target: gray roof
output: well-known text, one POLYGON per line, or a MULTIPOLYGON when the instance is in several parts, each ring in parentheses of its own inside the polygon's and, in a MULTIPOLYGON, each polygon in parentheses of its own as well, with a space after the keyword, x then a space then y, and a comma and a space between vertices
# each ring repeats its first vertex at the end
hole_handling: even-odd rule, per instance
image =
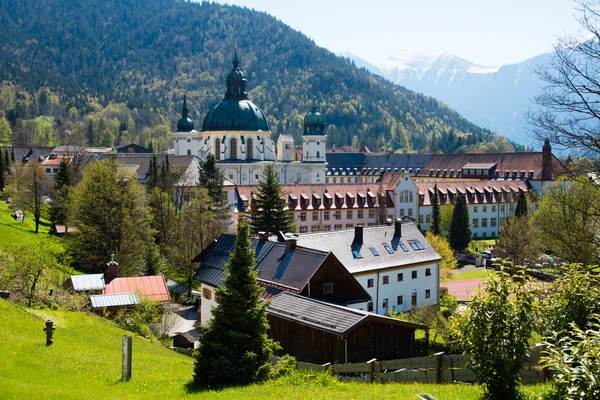
POLYGON ((98 290, 101 290, 105 288, 105 282, 104 275, 102 273, 98 274, 71 275, 71 279, 74 291, 98 290))
POLYGON ((364 167, 375 167, 398 168, 398 170, 411 168, 416 169, 423 169, 428 162, 432 154, 365 154, 364 167))
MULTIPOLYGON (((171 279, 166 279, 166 283, 169 291, 171 292, 178 293, 187 293, 189 288, 185 285, 181 283, 175 281, 171 279)), ((192 292, 191 290, 193 296, 200 296, 201 292, 197 290, 192 289, 192 292)))
POLYGON ((28 161, 33 161, 38 162, 40 157, 44 157, 49 155, 53 149, 52 147, 32 146, 11 146, 10 150, 15 161, 17 163, 24 161, 25 157, 28 157, 28 161))
POLYGON ((140 299, 138 294, 134 292, 128 293, 109 294, 95 295, 91 295, 90 298, 93 308, 108 307, 121 306, 128 305, 132 305, 140 303, 140 299))
POLYGON ((269 314, 293 321, 325 331, 341 335, 345 334, 369 320, 398 326, 411 329, 427 329, 426 325, 417 324, 375 314, 329 303, 286 292, 282 293, 272 298, 267 310, 269 314))
POLYGON ((357 168, 360 170, 363 166, 364 161, 365 157, 365 153, 345 153, 341 152, 339 153, 328 152, 326 155, 326 160, 328 168, 330 167, 353 168, 357 168))
MULTIPOLYGON (((212 286, 216 287, 220 287, 225 276, 226 265, 229 261, 230 255, 233 251, 236 236, 229 234, 222 234, 218 240, 202 259, 200 267, 195 274, 194 279, 212 286)), ((275 246, 275 243, 268 241, 261 241, 257 239, 251 239, 251 249, 255 250, 255 266, 260 263, 265 254, 269 252, 271 248, 275 246)))
POLYGON ((331 251, 352 274, 379 270, 397 267, 407 267, 414 264, 433 262, 437 262, 442 259, 426 240, 424 236, 411 221, 403 221, 401 225, 401 237, 394 237, 395 226, 363 227, 363 245, 354 244, 355 229, 329 232, 302 234, 298 235, 298 245, 309 248, 326 251, 331 251), (424 249, 416 250, 409 244, 415 241, 420 242, 424 249), (394 254, 390 254, 383 245, 389 245, 394 254), (362 258, 355 258, 353 251, 357 251, 362 258), (402 249, 401 242, 408 249, 407 253, 402 249), (378 255, 373 254, 369 248, 373 248, 378 255))
MULTIPOLYGON (((100 158, 112 158, 120 164, 125 165, 132 169, 136 174, 139 181, 144 183, 152 159, 155 155, 159 168, 166 158, 166 154, 122 153, 117 154, 103 154, 100 158)), ((178 182, 183 185, 195 185, 198 180, 198 158, 195 156, 181 156, 169 155, 169 164, 172 169, 183 172, 189 171, 192 176, 184 177, 182 182, 178 182)))

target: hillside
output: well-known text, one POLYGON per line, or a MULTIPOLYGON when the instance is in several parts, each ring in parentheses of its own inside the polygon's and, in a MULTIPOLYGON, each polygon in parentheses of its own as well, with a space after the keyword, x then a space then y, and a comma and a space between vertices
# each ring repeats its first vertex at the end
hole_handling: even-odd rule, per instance
POLYGON ((230 69, 234 46, 237 45, 252 100, 266 111, 273 133, 289 132, 299 139, 303 116, 316 98, 329 122, 329 145, 367 144, 371 149, 447 151, 465 150, 482 143, 496 141, 501 146, 511 146, 507 142, 471 123, 439 101, 399 87, 318 46, 308 38, 267 14, 239 7, 168 0, 94 0, 73 3, 65 0, 16 0, 0 3, 0 78, 3 82, 0 98, 0 109, 13 125, 15 143, 55 144, 61 142, 83 142, 97 146, 117 145, 134 141, 147 147, 151 141, 156 151, 170 145, 168 132, 177 120, 183 94, 187 92, 191 115, 199 128, 206 111, 222 98, 224 77, 230 69), (55 117, 20 123, 19 118, 31 120, 41 115, 55 117))
POLYGON ((4 356, 0 365, 0 397, 4 399, 158 399, 162 400, 187 398, 200 399, 357 399, 383 399, 416 398, 416 393, 426 392, 441 398, 468 399, 478 399, 481 393, 480 387, 465 385, 396 384, 377 385, 354 383, 338 383, 327 377, 300 374, 259 385, 215 391, 195 391, 187 385, 192 377, 193 359, 138 337, 133 338, 133 358, 132 381, 120 382, 121 369, 121 337, 125 332, 106 323, 100 318, 79 313, 57 310, 34 310, 27 312, 16 307, 10 303, 0 299, 0 353, 4 356), (54 319, 56 328, 53 347, 44 346, 45 338, 43 330, 45 319, 54 319))

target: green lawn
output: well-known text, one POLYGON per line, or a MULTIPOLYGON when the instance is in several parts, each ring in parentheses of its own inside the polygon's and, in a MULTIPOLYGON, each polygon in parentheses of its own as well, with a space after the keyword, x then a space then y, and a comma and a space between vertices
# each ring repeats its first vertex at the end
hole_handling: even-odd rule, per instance
POLYGON ((485 268, 481 268, 474 271, 462 272, 459 271, 461 270, 456 270, 452 277, 452 281, 466 280, 471 279, 482 278, 486 278, 489 276, 489 272, 485 268))
MULTIPOLYGON (((4 300, 0 300, 0 353, 2 357, 0 364, 0 398, 5 399, 198 399, 406 399, 416 399, 415 393, 426 392, 440 399, 478 399, 482 390, 476 385, 391 384, 386 385, 336 382, 321 375, 296 374, 263 384, 217 391, 189 391, 188 383, 192 378, 193 359, 176 353, 166 348, 138 337, 133 339, 133 376, 130 382, 120 382, 120 348, 123 331, 94 316, 59 310, 34 310, 27 312, 4 300), (44 321, 48 318, 54 319, 56 328, 54 345, 49 347, 44 346, 44 321)), ((543 390, 543 386, 538 385, 525 388, 530 395, 543 390)))

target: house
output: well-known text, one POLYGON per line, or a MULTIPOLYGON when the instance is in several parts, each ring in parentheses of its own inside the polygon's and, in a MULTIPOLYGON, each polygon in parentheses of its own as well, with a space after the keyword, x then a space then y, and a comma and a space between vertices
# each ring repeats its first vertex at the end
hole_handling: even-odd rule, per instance
MULTIPOLYGON (((439 304, 439 263, 441 259, 412 221, 406 220, 396 220, 393 226, 365 227, 358 225, 353 229, 324 233, 314 233, 299 235, 297 239, 298 245, 312 249, 332 252, 337 258, 366 290, 373 300, 367 306, 366 310, 381 315, 385 315, 392 311, 404 312, 416 307, 439 304)), ((362 305, 349 305, 350 307, 362 309, 362 305)))
POLYGON ((135 293, 139 293, 143 299, 162 302, 170 300, 170 294, 165 279, 163 275, 155 275, 153 276, 143 276, 116 278, 111 279, 105 286, 102 294, 114 294, 135 293))
MULTIPOLYGON (((258 283, 265 288, 263 299, 269 299, 282 292, 288 292, 343 305, 353 305, 364 308, 370 299, 369 294, 345 268, 335 255, 326 250, 318 250, 297 246, 295 238, 289 238, 284 243, 274 242, 267 239, 264 234, 259 237, 251 239, 251 247, 255 252, 255 263, 254 268, 258 276, 258 283)), ((212 308, 216 306, 215 289, 222 285, 227 264, 234 249, 235 235, 222 234, 219 239, 197 256, 194 261, 201 263, 193 279, 201 283, 202 299, 200 324, 204 326, 212 317, 212 308)))
POLYGON ((426 330, 427 326, 403 321, 310 298, 287 292, 283 292, 272 299, 267 309, 269 325, 269 337, 280 343, 282 350, 277 354, 291 354, 298 361, 316 364, 335 363, 362 363, 372 359, 387 360, 413 357, 415 353, 415 329, 426 330))
POLYGON ((132 153, 143 154, 150 153, 150 150, 146 148, 136 144, 132 143, 124 145, 117 146, 116 149, 115 147, 117 153, 132 153))

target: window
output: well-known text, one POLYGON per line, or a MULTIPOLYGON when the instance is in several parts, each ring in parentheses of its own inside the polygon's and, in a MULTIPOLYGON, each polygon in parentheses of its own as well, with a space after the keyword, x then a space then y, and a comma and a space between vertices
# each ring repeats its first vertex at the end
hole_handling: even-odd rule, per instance
POLYGON ((382 282, 384 285, 389 283, 389 277, 388 275, 384 275, 383 277, 382 275, 382 282))
POLYGON ((220 160, 221 160, 221 143, 220 139, 217 138, 215 141, 215 157, 217 161, 220 160))
POLYGON ((414 308, 417 306, 417 293, 415 292, 414 291, 411 295, 411 307, 414 308))
POLYGON ((373 287, 374 284, 373 279, 368 279, 367 282, 367 287, 369 288, 373 287))
POLYGON ((389 245, 385 244, 384 243, 384 247, 389 254, 394 254, 394 251, 393 250, 389 245))
POLYGON ((373 312, 373 302, 369 302, 368 305, 368 312, 373 312))
POLYGON ((189 138, 188 137, 186 141, 188 142, 186 143, 191 143, 191 139, 189 138))
POLYGON ((363 219, 363 212, 362 210, 358 210, 358 219, 363 219))
POLYGON ((491 210, 492 212, 496 212, 496 207, 494 204, 492 207, 491 205, 491 210))
POLYGON ((335 211, 334 215, 334 219, 339 220, 341 219, 341 211, 335 211))
POLYGON ((431 214, 427 214, 426 217, 426 223, 429 224, 431 223, 431 214))
POLYGON ((300 226, 299 229, 299 233, 307 233, 308 229, 308 227, 304 226, 300 226))
POLYGON ((426 276, 431 276, 431 270, 430 268, 426 268, 425 275, 426 276))
POLYGON ((473 208, 473 212, 476 213, 478 212, 478 206, 474 206, 473 208))
POLYGON ((404 296, 400 295, 398 296, 397 297, 397 305, 402 305, 403 303, 403 297, 404 296))
POLYGON ((352 219, 353 217, 353 211, 347 211, 347 219, 352 219))
POLYGON ((329 211, 324 211, 324 220, 329 220, 330 218, 329 211))
POLYGON ((424 248, 422 244, 418 241, 410 241, 409 244, 415 251, 422 250, 424 250, 424 248))
POLYGON ((404 217, 405 213, 405 210, 404 209, 400 209, 399 211, 400 217, 404 217))
POLYGON ((374 210, 369 210, 368 213, 368 217, 372 219, 372 217, 373 219, 375 214, 374 210))
POLYGON ((399 245, 402 249, 404 252, 408 252, 408 249, 404 243, 399 243, 399 245))
POLYGON ((259 175, 257 172, 255 175, 255 180, 259 180, 259 175))
POLYGON ((299 171, 297 174, 297 181, 300 182, 301 180, 301 174, 299 171))
POLYGON ((479 224, 479 220, 477 218, 473 218, 475 219, 472 219, 472 227, 474 228, 478 228, 479 224))
POLYGON ((334 226, 334 230, 337 231, 343 230, 342 229, 342 224, 335 224, 334 226))
POLYGON ((190 156, 192 155, 192 153, 190 149, 187 150, 187 155, 190 156))
POLYGON ((254 159, 253 154, 253 140, 250 138, 249 138, 246 143, 246 158, 247 160, 251 160, 254 159))
POLYGON ((388 298, 384 299, 383 298, 382 307, 386 312, 387 314, 388 303, 388 299, 386 299, 388 298))
POLYGON ((316 153, 316 157, 319 158, 320 158, 320 151, 317 151, 316 153))
POLYGON ((314 221, 318 221, 318 212, 313 212, 312 215, 312 220, 314 221))
POLYGON ((228 178, 231 182, 232 181, 234 180, 234 176, 231 172, 228 176, 228 178))
POLYGON ((326 283, 322 285, 324 295, 329 294, 333 294, 334 292, 334 283, 326 283))
POLYGON ((237 158, 237 142, 236 138, 232 138, 230 141, 230 157, 228 157, 232 160, 236 160, 237 158))
POLYGON ((319 232, 320 230, 320 226, 318 225, 314 225, 312 226, 311 227, 311 232, 319 232))
POLYGON ((331 225, 324 225, 323 230, 326 232, 330 232, 331 230, 331 225))
POLYGON ((399 282, 403 281, 403 273, 398 273, 397 276, 397 281, 399 282))
POLYGON ((492 227, 496 227, 497 225, 497 219, 495 218, 490 218, 490 226, 492 227))
POLYGON ((412 271, 411 274, 411 278, 413 279, 417 279, 418 275, 418 271, 414 270, 416 271, 412 271))
POLYGON ((482 218, 481 221, 481 226, 484 228, 488 227, 487 226, 488 219, 486 218, 482 218))
POLYGON ((413 210, 414 209, 410 208, 408 210, 408 216, 411 217, 413 216, 413 210))
POLYGON ((400 192, 399 197, 399 202, 402 203, 412 203, 413 201, 413 192, 407 189, 400 192))
POLYGON ((420 214, 419 217, 419 224, 423 224, 424 222, 424 218, 422 214, 420 214))
POLYGON ((505 206, 504 205, 500 205, 500 212, 504 212, 505 210, 505 206))
POLYGON ((378 257, 379 255, 377 251, 374 247, 369 247, 369 249, 374 256, 378 257))
POLYGON ((300 215, 300 220, 302 221, 306 221, 306 212, 301 212, 300 215))
POLYGON ((482 212, 485 213, 487 212, 487 206, 482 206, 482 212))
POLYGON ((206 288, 202 288, 202 296, 207 299, 210 300, 211 300, 212 296, 212 291, 210 289, 206 288))
POLYGON ((425 298, 427 299, 431 297, 431 290, 427 289, 426 291, 425 289, 425 298))
POLYGON ((355 226, 352 224, 346 224, 345 227, 347 229, 351 229, 355 226))

